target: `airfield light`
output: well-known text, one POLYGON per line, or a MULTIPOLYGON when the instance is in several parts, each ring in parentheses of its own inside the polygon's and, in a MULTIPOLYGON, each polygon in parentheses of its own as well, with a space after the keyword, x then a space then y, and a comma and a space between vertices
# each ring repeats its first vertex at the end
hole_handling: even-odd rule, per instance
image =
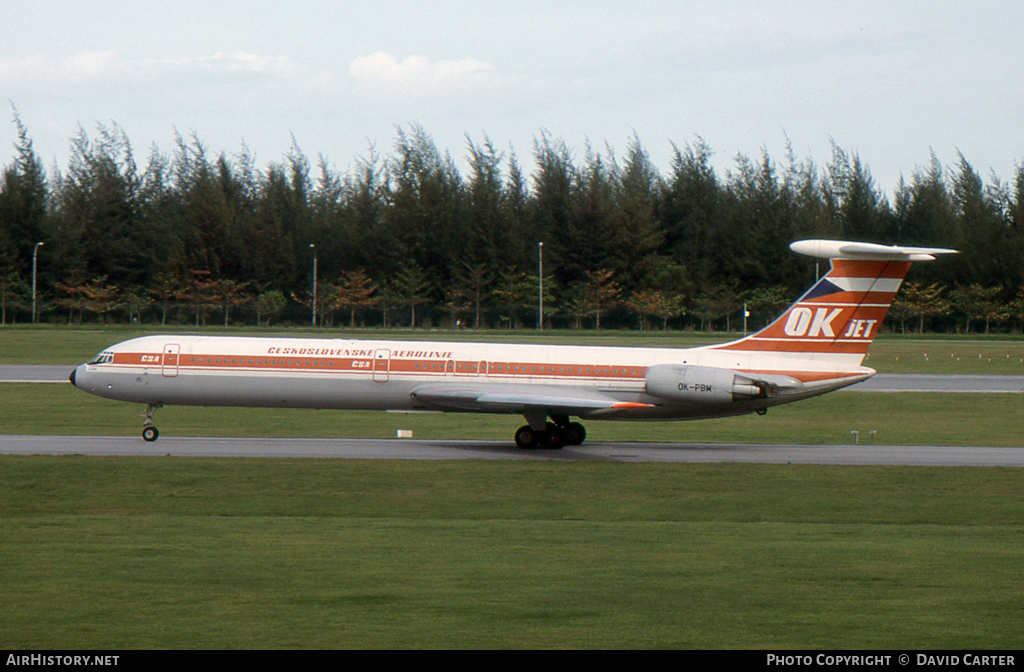
POLYGON ((44 245, 44 242, 37 242, 34 247, 33 254, 32 290, 32 323, 36 324, 37 319, 36 314, 36 296, 37 256, 39 247, 44 245))
POLYGON ((317 254, 315 244, 310 243, 309 247, 313 250, 313 287, 312 310, 312 327, 316 326, 317 290, 317 254))
POLYGON ((541 332, 543 329, 543 252, 543 241, 538 242, 539 266, 539 311, 538 328, 541 332))

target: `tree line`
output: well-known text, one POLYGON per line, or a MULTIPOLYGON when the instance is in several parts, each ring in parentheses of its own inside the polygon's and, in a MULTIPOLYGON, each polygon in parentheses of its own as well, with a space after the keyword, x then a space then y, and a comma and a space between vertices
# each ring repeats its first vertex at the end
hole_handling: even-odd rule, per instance
POLYGON ((169 153, 153 146, 141 163, 123 129, 113 123, 73 137, 67 166, 45 170, 16 111, 17 141, 0 180, 0 316, 3 323, 30 321, 32 260, 37 253, 37 310, 40 321, 57 323, 102 322, 297 324, 395 326, 536 327, 542 283, 546 326, 586 328, 736 328, 745 303, 757 328, 793 300, 815 278, 815 261, 792 254, 787 244, 801 238, 843 238, 877 243, 952 247, 962 254, 914 267, 889 321, 895 329, 1018 329, 1024 314, 1024 164, 1008 183, 993 175, 985 182, 963 155, 948 169, 934 155, 888 195, 876 186, 867 165, 835 144, 824 167, 788 151, 783 158, 736 156, 733 167, 721 175, 711 166, 712 150, 701 138, 674 147, 667 171, 659 171, 636 136, 619 157, 611 147, 575 151, 546 131, 538 135, 526 168, 513 149, 499 150, 489 138, 465 140, 465 175, 420 126, 398 128, 390 152, 370 148, 348 171, 338 171, 322 154, 314 162, 295 144, 283 159, 261 168, 245 145, 237 154, 213 153, 197 136, 179 136, 169 153))

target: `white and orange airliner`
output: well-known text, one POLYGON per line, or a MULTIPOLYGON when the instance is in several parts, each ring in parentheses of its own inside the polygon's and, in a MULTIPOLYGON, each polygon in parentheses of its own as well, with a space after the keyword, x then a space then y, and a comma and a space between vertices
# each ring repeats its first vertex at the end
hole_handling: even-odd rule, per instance
POLYGON ((791 244, 792 251, 831 260, 831 269, 778 318, 754 335, 723 344, 685 349, 260 337, 146 336, 115 344, 73 371, 69 380, 79 389, 105 398, 146 404, 143 438, 152 442, 160 435, 153 423, 153 411, 165 405, 314 408, 521 414, 527 423, 514 434, 520 448, 578 446, 586 437, 585 427, 571 418, 621 420, 697 419, 767 412, 767 408, 819 395, 865 380, 876 372, 860 365, 912 261, 928 261, 955 250, 809 239, 791 244))

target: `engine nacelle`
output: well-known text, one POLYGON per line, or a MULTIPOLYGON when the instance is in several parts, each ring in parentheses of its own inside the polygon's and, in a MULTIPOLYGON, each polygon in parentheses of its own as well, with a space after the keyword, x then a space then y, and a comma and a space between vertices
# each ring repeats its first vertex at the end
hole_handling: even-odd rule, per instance
POLYGON ((731 370, 711 367, 665 364, 650 366, 646 375, 646 391, 649 395, 670 400, 701 403, 724 404, 740 401, 774 396, 774 385, 731 370))

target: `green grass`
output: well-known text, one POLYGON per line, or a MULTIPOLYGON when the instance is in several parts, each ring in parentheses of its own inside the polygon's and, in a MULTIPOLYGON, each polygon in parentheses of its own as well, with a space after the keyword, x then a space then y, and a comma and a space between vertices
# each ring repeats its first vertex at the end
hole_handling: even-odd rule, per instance
MULTIPOLYGON (((680 332, 580 331, 489 330, 479 331, 344 329, 275 329, 204 327, 200 329, 185 327, 162 328, 158 326, 130 327, 122 326, 59 327, 47 326, 9 326, 0 328, 0 364, 77 364, 86 361, 111 344, 146 334, 174 333, 230 334, 235 335, 346 338, 374 338, 412 340, 457 340, 594 345, 621 345, 637 347, 696 347, 738 338, 740 334, 680 332)), ((865 364, 885 373, 982 374, 1024 375, 1024 337, 1008 335, 958 337, 950 336, 885 335, 874 341, 865 364)))
POLYGON ((382 647, 1019 648, 1024 586, 1019 560, 1024 531, 1024 470, 999 469, 577 463, 401 462, 319 460, 36 457, 3 457, 0 468, 0 648, 227 648, 382 647))
MULTIPOLYGON (((588 441, 750 442, 768 443, 851 444, 851 430, 858 430, 864 442, 875 429, 875 444, 937 445, 1024 446, 1020 420, 1024 415, 1024 394, 900 394, 839 392, 769 410, 768 415, 682 422, 587 422, 588 441)), ((395 438, 397 429, 412 429, 415 438, 490 439, 510 441, 515 429, 523 423, 520 416, 460 414, 400 414, 379 412, 278 409, 165 407, 154 416, 163 436, 395 438)), ((0 387, 0 434, 74 434, 136 436, 141 432, 143 406, 100 399, 63 384, 5 384, 0 387)))
POLYGON ((1024 337, 946 337, 890 336, 875 340, 863 365, 874 368, 881 373, 985 375, 1024 375, 1024 337))
MULTIPOLYGON (((311 648, 1019 648, 1024 585, 1019 561, 1024 535, 1024 470, 995 468, 838 467, 794 465, 688 465, 567 462, 462 462, 90 457, 0 457, 0 647, 12 649, 311 648)), ((838 393, 771 410, 767 416, 674 423, 587 423, 590 440, 850 443, 850 430, 877 430, 876 443, 1020 446, 1024 395, 878 394, 838 393)), ((163 435, 394 437, 396 428, 413 429, 417 438, 509 439, 521 418, 478 415, 402 415, 366 412, 168 407, 157 412, 163 435)), ((98 399, 65 385, 0 384, 0 433, 138 435, 141 406, 98 399)), ((1002 351, 1022 347, 1019 339, 891 339, 876 342, 869 364, 883 371, 882 360, 907 372, 1016 373, 1002 351), (927 371, 943 348, 980 351, 943 371, 927 371)), ((0 329, 0 363, 76 363, 141 330, 0 329)), ((703 334, 485 334, 481 338, 619 344, 694 345, 709 342, 703 334)), ((450 338, 452 334, 419 331, 387 334, 399 338, 450 338)))

